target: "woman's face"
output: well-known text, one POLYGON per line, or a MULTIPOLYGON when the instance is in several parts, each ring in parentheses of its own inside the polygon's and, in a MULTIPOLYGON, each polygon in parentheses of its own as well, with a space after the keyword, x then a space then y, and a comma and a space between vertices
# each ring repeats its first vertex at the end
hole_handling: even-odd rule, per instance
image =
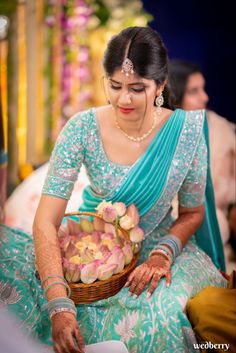
POLYGON ((152 115, 154 107, 154 101, 156 96, 160 94, 161 88, 158 89, 154 80, 145 79, 140 77, 134 73, 127 76, 121 72, 121 69, 117 69, 113 75, 108 78, 108 96, 116 114, 117 118, 122 119, 129 120, 133 121, 143 119, 144 115, 147 117, 152 115))
POLYGON ((206 92, 205 91, 205 80, 202 74, 200 73, 195 73, 191 75, 190 75, 187 81, 185 92, 182 102, 182 108, 187 111, 190 110, 205 109, 209 98, 206 92))

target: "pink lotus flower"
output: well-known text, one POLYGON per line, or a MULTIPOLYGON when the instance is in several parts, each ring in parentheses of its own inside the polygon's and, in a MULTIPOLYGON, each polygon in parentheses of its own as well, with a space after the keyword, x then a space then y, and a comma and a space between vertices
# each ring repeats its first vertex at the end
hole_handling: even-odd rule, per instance
POLYGON ((105 207, 109 207, 113 205, 112 204, 110 201, 108 202, 104 200, 104 201, 101 202, 96 208, 98 214, 102 216, 103 212, 103 210, 105 207))
POLYGON ((75 282, 75 283, 80 281, 80 270, 79 265, 74 264, 70 264, 68 268, 65 273, 65 277, 68 282, 75 282))
POLYGON ((81 264, 88 264, 93 262, 94 260, 94 255, 92 251, 87 248, 88 249, 85 249, 83 253, 80 254, 81 264))
POLYGON ((79 255, 75 255, 73 256, 68 259, 69 263, 69 264, 73 264, 80 265, 81 263, 81 259, 79 255))
POLYGON ((111 255, 112 254, 107 245, 101 244, 99 248, 99 251, 101 251, 103 255, 104 261, 105 263, 106 261, 111 255))
POLYGON ((112 251, 113 249, 116 245, 111 239, 106 239, 108 238, 102 240, 102 244, 108 247, 109 251, 112 251))
POLYGON ((59 238, 59 242, 61 250, 64 252, 66 251, 68 246, 70 242, 70 236, 66 235, 68 236, 60 237, 59 238))
POLYGON ((126 205, 122 202, 116 202, 113 204, 113 208, 115 208, 117 212, 117 215, 120 217, 124 216, 126 212, 126 205))
POLYGON ((92 235, 85 233, 81 239, 80 238, 81 242, 82 242, 86 244, 87 245, 92 242, 92 235))
POLYGON ((98 231, 103 232, 104 230, 105 223, 104 220, 97 217, 94 217, 93 223, 94 227, 95 230, 98 231))
POLYGON ((116 269, 117 265, 113 264, 103 264, 99 266, 98 271, 98 279, 101 280, 106 280, 110 278, 113 274, 115 269, 116 269))
POLYGON ((139 227, 137 226, 132 229, 131 228, 130 235, 130 240, 133 242, 138 243, 142 241, 144 237, 144 231, 139 227))
POLYGON ((96 260, 101 260, 101 262, 105 262, 105 258, 102 252, 102 251, 99 250, 95 253, 94 258, 96 260))
POLYGON ((133 227, 138 225, 139 221, 139 215, 137 207, 133 204, 129 205, 131 206, 128 206, 126 214, 132 219, 133 223, 133 227))
POLYGON ((123 246, 122 250, 124 254, 125 258, 125 265, 127 265, 131 262, 133 257, 133 253, 131 245, 129 242, 125 242, 127 243, 123 246))
POLYGON ((125 264, 125 258, 124 254, 120 248, 119 247, 115 247, 113 250, 113 251, 112 255, 108 258, 107 263, 108 264, 113 264, 117 265, 116 269, 114 270, 114 274, 120 273, 123 269, 125 264))
POLYGON ((67 225, 68 233, 71 234, 77 234, 81 232, 81 228, 80 224, 72 219, 68 218, 67 221, 67 225))
POLYGON ((123 245, 122 240, 121 240, 113 235, 115 234, 107 233, 105 233, 101 235, 102 240, 102 244, 107 246, 108 247, 111 252, 115 246, 121 247, 122 243, 123 245))
POLYGON ((119 223, 121 227, 122 228, 126 230, 129 230, 134 227, 134 225, 133 221, 131 217, 127 215, 124 215, 124 216, 120 218, 119 223))
POLYGON ((69 235, 69 233, 67 225, 61 225, 58 231, 58 234, 59 240, 69 235))
POLYGON ((92 242, 96 244, 98 246, 100 244, 101 240, 101 232, 95 231, 92 233, 92 242))
POLYGON ((85 218, 81 218, 80 220, 80 224, 82 231, 89 233, 93 232, 94 228, 93 223, 87 219, 85 218))
POLYGON ((74 243, 70 242, 66 249, 65 253, 64 257, 65 255, 65 258, 69 259, 69 258, 78 254, 78 250, 75 245, 74 243))
POLYGON ((110 234, 113 235, 113 240, 116 236, 115 227, 113 224, 109 223, 105 223, 104 230, 104 231, 106 234, 110 234))
POLYGON ((98 265, 100 264, 99 260, 96 260, 82 267, 81 272, 81 273, 80 277, 82 282, 87 284, 91 284, 91 283, 95 282, 98 277, 98 265))
POLYGON ((116 209, 111 206, 106 206, 108 207, 104 207, 102 214, 102 218, 103 218, 105 222, 111 223, 115 221, 117 217, 117 213, 116 209))

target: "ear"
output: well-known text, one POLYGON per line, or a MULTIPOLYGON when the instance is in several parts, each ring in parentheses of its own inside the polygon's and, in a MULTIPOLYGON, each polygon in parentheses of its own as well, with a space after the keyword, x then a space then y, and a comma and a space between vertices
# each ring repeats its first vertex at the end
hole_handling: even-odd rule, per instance
POLYGON ((164 83, 163 83, 157 87, 156 96, 158 96, 162 93, 164 89, 166 84, 167 84, 167 80, 165 80, 164 83))

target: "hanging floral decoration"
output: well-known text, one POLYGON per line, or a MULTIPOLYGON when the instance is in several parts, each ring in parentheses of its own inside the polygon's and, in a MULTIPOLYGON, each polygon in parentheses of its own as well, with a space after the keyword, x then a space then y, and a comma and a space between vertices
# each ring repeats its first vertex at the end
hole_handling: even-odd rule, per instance
POLYGON ((55 0, 48 0, 45 6, 45 23, 47 27, 47 32, 48 62, 46 72, 46 78, 48 81, 48 96, 46 104, 47 108, 48 132, 48 143, 47 150, 50 151, 59 132, 69 118, 78 111, 83 110, 89 103, 91 97, 90 88, 90 83, 91 79, 90 74, 89 49, 86 40, 87 22, 93 10, 82 0, 73 0, 61 1, 59 5, 55 0), (61 72, 57 72, 59 79, 56 79, 55 72, 59 67, 61 72), (54 56, 57 52, 57 57, 54 56), (58 114, 58 119, 55 115, 58 114), (57 105, 55 110, 55 103, 57 105))

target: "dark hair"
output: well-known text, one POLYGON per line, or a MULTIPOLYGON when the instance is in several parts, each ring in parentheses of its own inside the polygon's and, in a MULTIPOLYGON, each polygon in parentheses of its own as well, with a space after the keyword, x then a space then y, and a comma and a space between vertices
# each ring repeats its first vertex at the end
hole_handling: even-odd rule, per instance
POLYGON ((171 93, 170 92, 169 98, 170 102, 169 102, 171 107, 176 108, 181 108, 183 99, 185 93, 187 82, 189 78, 189 76, 196 73, 200 73, 202 74, 200 67, 196 64, 188 61, 182 60, 173 59, 169 61, 169 89, 171 93))
MULTIPOLYGON (((106 49, 103 60, 103 64, 105 72, 109 76, 113 75, 116 69, 121 68, 123 61, 127 57, 133 62, 135 73, 144 78, 154 80, 157 86, 163 84, 168 77, 168 58, 167 51, 158 33, 150 27, 128 27, 120 32, 119 34, 111 38, 106 49)), ((165 106, 168 106, 168 93, 166 88, 163 93, 164 96, 165 106)))

